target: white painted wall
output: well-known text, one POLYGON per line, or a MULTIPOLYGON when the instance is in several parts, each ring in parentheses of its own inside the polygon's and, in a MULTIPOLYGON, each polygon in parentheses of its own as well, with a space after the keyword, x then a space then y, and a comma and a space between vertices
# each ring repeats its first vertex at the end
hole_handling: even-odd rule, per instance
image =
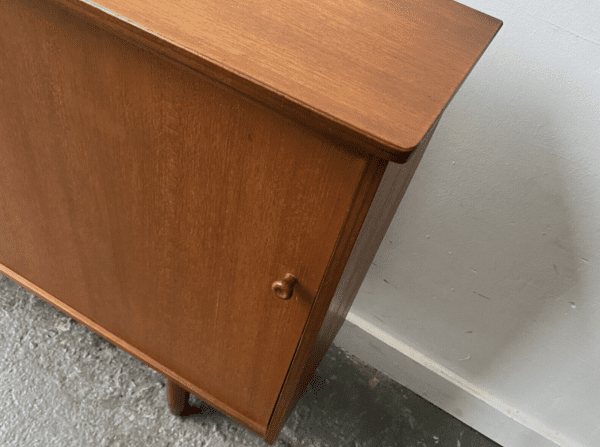
POLYGON ((336 343, 360 355, 446 410, 507 447, 541 445, 600 446, 600 212, 600 2, 596 0, 543 1, 491 0, 462 0, 464 4, 503 20, 505 24, 448 108, 385 237, 336 343))

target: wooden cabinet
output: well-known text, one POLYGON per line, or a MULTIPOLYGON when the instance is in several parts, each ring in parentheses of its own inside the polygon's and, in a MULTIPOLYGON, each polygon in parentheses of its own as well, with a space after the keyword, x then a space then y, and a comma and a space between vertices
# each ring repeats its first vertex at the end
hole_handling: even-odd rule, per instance
POLYGON ((348 309, 444 108, 500 27, 502 22, 450 1, 385 3, 354 0, 313 2, 163 0, 152 4, 138 0, 10 0, 0 3, 0 271, 168 377, 173 403, 189 390, 272 443, 342 323, 348 309))

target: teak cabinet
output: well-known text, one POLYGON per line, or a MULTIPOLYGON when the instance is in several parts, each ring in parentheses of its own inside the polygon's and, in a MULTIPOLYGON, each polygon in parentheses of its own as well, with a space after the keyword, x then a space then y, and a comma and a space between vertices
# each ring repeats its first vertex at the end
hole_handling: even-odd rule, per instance
POLYGON ((121 0, 5 0, 0 5, 0 272, 167 376, 171 411, 180 412, 190 391, 273 443, 341 324, 442 112, 500 27, 502 22, 449 0, 385 2, 354 0, 309 1, 121 0))

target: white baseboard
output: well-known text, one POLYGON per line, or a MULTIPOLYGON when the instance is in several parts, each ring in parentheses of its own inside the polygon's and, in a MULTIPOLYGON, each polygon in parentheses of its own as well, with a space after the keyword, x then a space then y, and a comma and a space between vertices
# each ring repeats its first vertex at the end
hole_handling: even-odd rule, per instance
POLYGON ((379 328, 350 311, 345 322, 334 341, 334 344, 386 374, 394 380, 504 447, 583 447, 515 408, 510 407, 488 392, 466 381, 451 371, 398 340, 382 332, 379 328))

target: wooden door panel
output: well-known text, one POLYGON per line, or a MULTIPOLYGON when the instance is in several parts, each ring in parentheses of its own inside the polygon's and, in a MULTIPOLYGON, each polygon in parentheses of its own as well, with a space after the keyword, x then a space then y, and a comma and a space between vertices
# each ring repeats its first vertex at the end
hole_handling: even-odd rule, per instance
POLYGON ((216 402, 229 406, 261 426, 266 427, 320 283, 368 161, 339 147, 311 130, 245 98, 233 90, 119 38, 46 2, 8 2, 0 7, 0 262, 167 368, 206 391, 216 402), (290 271, 299 279, 293 299, 284 302, 274 297, 269 286, 290 271))

